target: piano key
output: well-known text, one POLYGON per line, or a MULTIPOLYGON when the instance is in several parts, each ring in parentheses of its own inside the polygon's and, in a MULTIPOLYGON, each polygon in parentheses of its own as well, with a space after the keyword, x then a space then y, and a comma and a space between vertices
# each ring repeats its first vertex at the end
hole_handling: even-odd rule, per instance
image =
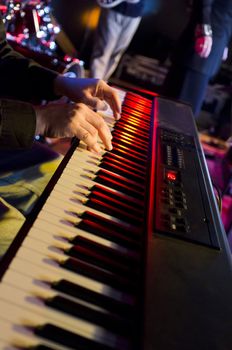
POLYGON ((145 174, 146 172, 146 168, 140 164, 136 163, 133 162, 122 157, 111 152, 107 152, 109 153, 105 153, 101 158, 100 156, 99 163, 100 163, 108 160, 109 162, 112 161, 116 163, 122 164, 122 163, 127 165, 128 168, 132 169, 139 174, 145 174))
POLYGON ((141 129, 145 130, 146 128, 148 131, 149 127, 149 121, 145 118, 143 118, 143 113, 142 113, 139 111, 132 110, 131 108, 126 108, 128 107, 124 105, 122 111, 121 116, 122 118, 117 122, 125 121, 129 124, 135 125, 138 126, 136 127, 141 126, 141 129))
POLYGON ((146 166, 147 162, 147 158, 146 160, 145 158, 140 156, 140 154, 133 152, 128 152, 126 147, 120 147, 120 145, 115 143, 114 142, 113 149, 110 153, 118 155, 126 159, 142 165, 142 166, 146 166))
POLYGON ((90 322, 92 322, 96 325, 103 327, 105 329, 121 335, 126 336, 133 332, 133 323, 131 319, 122 318, 118 315, 114 313, 105 312, 99 309, 95 308, 88 307, 88 306, 60 295, 56 295, 52 297, 46 297, 42 296, 41 299, 45 305, 51 308, 65 313, 66 314, 80 318, 90 322))
POLYGON ((71 197, 59 191, 53 191, 53 198, 50 197, 39 214, 40 217, 46 218, 46 213, 54 214, 59 218, 54 221, 60 224, 67 222, 74 225, 79 222, 78 216, 82 214, 87 210, 92 212, 98 215, 117 223, 118 222, 123 227, 131 229, 138 227, 132 222, 128 222, 114 216, 110 216, 109 214, 105 213, 101 210, 101 211, 94 209, 89 210, 89 209, 85 204, 85 198, 84 200, 76 195, 71 197))
POLYGON ((84 191, 84 194, 87 196, 95 191, 97 191, 110 196, 111 197, 124 202, 131 206, 133 203, 133 207, 140 208, 140 209, 144 207, 142 201, 139 201, 118 191, 109 188, 101 185, 96 184, 94 185, 93 185, 89 191, 84 191))
POLYGON ((143 192, 142 194, 140 190, 139 191, 128 185, 121 182, 120 183, 120 179, 115 179, 112 181, 106 176, 99 176, 97 177, 93 175, 86 176, 84 177, 80 177, 78 181, 77 180, 77 176, 74 176, 74 172, 67 171, 59 178, 59 183, 62 183, 64 186, 69 187, 73 189, 76 186, 80 187, 84 187, 86 189, 90 189, 97 183, 99 183, 104 186, 113 190, 117 191, 130 197, 140 200, 144 198, 143 192))
POLYGON ((45 269, 50 267, 62 268, 66 270, 71 271, 79 276, 87 277, 103 284, 117 290, 123 294, 127 295, 136 290, 136 285, 137 285, 135 280, 129 280, 121 275, 115 274, 105 270, 99 268, 95 266, 82 261, 80 259, 68 258, 63 254, 57 252, 52 246, 48 246, 42 242, 36 240, 28 237, 26 241, 24 241, 19 252, 17 253, 16 257, 18 256, 24 259, 33 261, 33 258, 37 264, 44 266, 45 269), (34 256, 32 253, 36 253, 37 252, 38 254, 34 256), (21 249, 25 247, 26 249, 21 249))
POLYGON ((138 162, 142 161, 146 161, 147 159, 146 151, 142 153, 142 152, 132 149, 128 150, 128 147, 123 144, 123 142, 119 143, 118 143, 113 137, 112 142, 113 147, 114 147, 120 150, 126 150, 126 152, 125 157, 130 159, 133 155, 133 157, 138 159, 138 162))
POLYGON ((137 182, 143 183, 145 182, 145 178, 144 174, 142 177, 141 175, 134 172, 133 169, 127 169, 129 168, 123 165, 124 164, 118 165, 120 164, 114 164, 114 162, 110 162, 104 161, 99 164, 99 166, 100 168, 105 169, 111 171, 113 171, 118 174, 137 182))
POLYGON ((36 334, 40 335, 46 338, 46 339, 58 341, 60 343, 71 347, 72 349, 83 350, 93 349, 98 350, 117 350, 121 349, 121 346, 125 346, 125 350, 129 350, 129 346, 125 345, 127 344, 117 346, 116 344, 114 347, 114 344, 110 344, 110 346, 97 343, 94 339, 87 339, 83 337, 82 337, 75 333, 52 324, 47 323, 41 326, 37 327, 34 328, 36 334))
MULTIPOLYGON (((137 119, 138 123, 137 121, 138 124, 141 119, 141 124, 142 124, 148 128, 149 128, 150 122, 149 124, 149 120, 143 119, 143 113, 134 109, 128 108, 125 104, 123 107, 123 110, 121 114, 123 116, 124 114, 128 114, 130 119, 130 120, 134 120, 135 124, 137 119)), ((128 122, 128 119, 127 120, 128 122)))
MULTIPOLYGON (((61 241, 62 240, 56 240, 52 235, 37 229, 33 227, 30 231, 30 235, 27 237, 31 237, 48 244, 53 244, 54 248, 60 249, 65 251, 65 253, 72 256, 76 256, 78 253, 78 248, 87 249, 91 251, 98 251, 102 256, 109 257, 116 259, 120 259, 125 266, 135 267, 137 260, 137 255, 133 252, 125 255, 125 252, 122 252, 105 246, 95 242, 87 239, 81 236, 75 236, 75 242, 65 240, 61 241)), ((84 252, 81 253, 84 254, 84 252)))
POLYGON ((142 145, 138 143, 134 142, 133 141, 133 140, 122 137, 120 135, 118 136, 117 134, 113 134, 113 138, 114 142, 120 145, 124 145, 127 147, 127 151, 130 152, 130 151, 134 151, 141 155, 146 154, 147 154, 147 149, 142 145))
POLYGON ((137 208, 130 202, 126 202, 122 196, 121 197, 112 196, 110 191, 106 192, 102 192, 100 188, 95 190, 93 187, 92 189, 87 197, 87 202, 88 204, 88 199, 95 199, 104 201, 105 205, 109 204, 113 206, 120 207, 120 210, 128 210, 130 213, 130 215, 137 216, 143 216, 143 208, 137 208))
POLYGON ((93 251, 97 251, 103 256, 109 256, 115 260, 117 260, 128 266, 133 266, 135 269, 135 267, 138 262, 138 258, 139 257, 134 254, 130 254, 130 252, 127 253, 123 252, 123 253, 111 247, 107 247, 107 246, 89 239, 80 235, 75 239, 75 244, 70 244, 69 246, 70 248, 74 248, 78 246, 85 247, 92 250, 93 251))
POLYGON ((93 198, 86 201, 85 205, 90 208, 92 208, 99 211, 104 213, 110 215, 110 214, 119 219, 125 222, 130 223, 135 226, 140 225, 142 224, 143 218, 142 216, 136 216, 127 212, 124 211, 124 210, 109 204, 105 204, 105 203, 104 199, 97 199, 93 198))
MULTIPOLYGON (((35 221, 34 227, 45 232, 53 233, 54 238, 60 240, 68 240, 74 243, 80 234, 86 237, 91 237, 94 241, 98 241, 98 237, 103 239, 101 243, 116 249, 127 254, 136 254, 139 246, 139 238, 133 230, 128 230, 128 228, 120 224, 116 225, 112 221, 97 215, 90 212, 86 212, 78 217, 76 213, 71 221, 67 218, 65 221, 65 215, 57 217, 43 210, 41 212, 39 220, 35 221), (50 218, 52 221, 52 225, 49 221, 50 218)), ((53 213, 55 209, 51 209, 53 213)))
POLYGON ((112 131, 116 130, 119 132, 126 132, 130 134, 130 135, 135 137, 136 135, 139 140, 141 140, 140 139, 148 142, 149 141, 149 137, 147 132, 142 130, 139 130, 139 135, 138 133, 138 129, 130 124, 129 126, 125 120, 121 120, 120 125, 118 122, 117 125, 112 131))
MULTIPOLYGON (((96 223, 94 218, 87 219, 84 218, 78 225, 77 223, 77 227, 87 231, 106 238, 113 242, 117 243, 121 246, 128 249, 128 253, 135 255, 138 254, 140 245, 140 241, 135 239, 135 237, 131 238, 130 236, 131 234, 130 231, 128 236, 125 231, 119 232, 113 228, 112 227, 111 223, 109 221, 109 228, 105 226, 103 220, 102 222, 103 224, 100 224, 98 219, 96 223)), ((70 238, 70 242, 76 242, 76 237, 70 238)), ((121 249, 121 248, 119 250, 123 251, 121 249)))
POLYGON ((94 181, 101 184, 119 191, 137 199, 143 199, 144 197, 144 193, 143 189, 132 185, 134 184, 130 183, 121 180, 123 179, 115 176, 114 178, 109 178, 108 174, 103 172, 102 173, 98 173, 98 175, 90 176, 88 177, 90 178, 94 181))
MULTIPOLYGON (((73 165, 71 161, 69 165, 65 170, 65 174, 72 176, 71 175, 75 174, 77 177, 78 173, 80 177, 80 181, 83 182, 85 178, 86 179, 88 180, 94 178, 98 175, 101 174, 105 174, 108 176, 109 180, 113 178, 113 179, 118 178, 116 179, 120 179, 121 182, 128 184, 130 184, 137 190, 143 189, 144 186, 140 185, 143 180, 140 176, 136 176, 132 173, 127 170, 123 171, 123 175, 118 174, 111 171, 102 169, 98 166, 92 166, 88 164, 84 163, 84 166, 81 162, 81 160, 78 161, 74 163, 73 165), (135 176, 135 180, 130 180, 130 176, 131 177, 135 176), (80 168, 82 164, 82 168, 80 170, 80 168)), ((110 184, 107 186, 110 187, 110 184)))
MULTIPOLYGON (((98 224, 107 227, 112 230, 123 235, 127 238, 131 238, 137 242, 138 242, 138 244, 142 237, 141 233, 143 232, 137 227, 132 226, 132 227, 127 225, 127 226, 122 222, 114 220, 110 220, 106 217, 102 215, 98 215, 98 214, 88 210, 84 212, 79 216, 84 220, 87 219, 92 222, 96 224, 98 224)), ((80 222, 80 226, 81 224, 83 222, 80 222)))
POLYGON ((81 298, 68 298, 63 294, 58 294, 55 290, 44 288, 44 286, 37 281, 33 280, 27 276, 22 275, 10 270, 5 279, 3 279, 3 285, 15 287, 19 290, 25 291, 29 298, 35 298, 35 302, 40 301, 45 305, 68 314, 92 323, 99 326, 104 326, 104 328, 112 331, 124 335, 128 334, 128 331, 123 331, 122 326, 128 330, 132 324, 131 318, 128 317, 123 319, 119 313, 110 312, 94 302, 92 303, 87 302, 81 298))
POLYGON ((59 243, 53 240, 49 240, 46 245, 46 243, 37 239, 29 235, 25 241, 23 242, 23 246, 30 248, 32 251, 36 251, 42 253, 47 257, 50 253, 54 253, 56 255, 53 255, 57 260, 61 262, 62 266, 74 266, 79 271, 82 267, 85 271, 89 271, 88 267, 92 265, 94 268, 100 268, 104 270, 104 271, 113 275, 115 280, 120 279, 115 274, 119 274, 120 278, 128 278, 128 282, 132 283, 131 279, 136 280, 136 271, 132 272, 130 268, 123 263, 115 261, 105 256, 101 256, 98 252, 96 252, 80 247, 72 248, 72 245, 63 243, 59 243), (68 259, 69 255, 70 256, 77 259, 68 259))
POLYGON ((137 111, 141 112, 143 115, 143 119, 146 120, 150 119, 151 112, 151 108, 146 106, 147 105, 142 105, 133 101, 132 101, 128 99, 127 100, 125 104, 127 108, 132 108, 136 110, 137 111))
POLYGON ((101 306, 105 309, 112 312, 119 314, 123 317, 129 318, 133 318, 135 311, 131 304, 127 303, 120 299, 120 302, 113 298, 96 292, 74 283, 64 279, 49 283, 52 289, 59 291, 63 293, 82 300, 101 306))
POLYGON ((100 161, 96 159, 91 159, 90 161, 87 157, 82 157, 82 153, 79 159, 74 158, 70 161, 68 166, 67 167, 66 172, 71 169, 71 172, 75 172, 78 174, 82 174, 86 173, 97 174, 100 169, 101 168, 105 168, 105 167, 108 162, 108 171, 110 171, 125 177, 126 178, 130 179, 138 183, 140 183, 144 182, 144 173, 142 177, 142 172, 139 173, 139 171, 135 172, 134 169, 128 166, 126 167, 122 166, 122 164, 113 164, 116 162, 104 160, 100 162, 100 161))
POLYGON ((78 317, 74 317, 73 315, 67 315, 56 310, 51 310, 43 304, 36 295, 33 295, 33 291, 30 293, 10 285, 2 282, 0 290, 0 304, 4 319, 15 322, 25 322, 24 326, 31 326, 33 327, 50 323, 74 333, 84 338, 90 339, 94 339, 100 343, 107 345, 115 344, 121 337, 121 342, 125 342, 124 338, 101 327, 91 323, 78 317), (6 306, 6 302, 9 304, 6 306), (12 307, 10 308, 9 303, 12 307), (6 307, 8 311, 6 312, 6 307))
POLYGON ((94 334, 93 336, 87 337, 79 333, 79 329, 73 329, 68 327, 64 324, 58 324, 52 320, 47 322, 45 317, 39 314, 35 315, 30 310, 24 309, 17 305, 12 304, 6 305, 4 301, 0 300, 0 306, 2 311, 4 312, 8 311, 6 319, 10 321, 15 327, 20 327, 24 332, 29 330, 44 340, 48 341, 55 344, 55 350, 61 350, 71 349, 78 349, 86 350, 90 349, 107 350, 117 350, 121 349, 121 347, 129 350, 129 346, 125 340, 120 340, 117 342, 112 339, 112 343, 106 344, 97 340, 100 334, 94 334))
MULTIPOLYGON (((82 154, 81 153, 79 158, 78 156, 78 152, 70 161, 65 171, 65 173, 70 173, 70 168, 72 173, 75 171, 77 173, 82 175, 87 174, 98 174, 100 170, 100 172, 104 172, 104 170, 101 170, 99 166, 95 166, 94 164, 90 164, 88 163, 88 159, 82 154)), ((123 180, 128 182, 130 180, 127 180, 128 177, 134 175, 127 171, 125 171, 125 175, 124 176, 120 176, 120 178, 123 178, 123 180), (129 174, 128 176, 127 173, 129 173, 129 174)), ((139 186, 140 182, 144 179, 140 176, 137 176, 137 181, 135 180, 132 182, 136 185, 134 186, 139 186)), ((117 171, 115 172, 111 171, 107 171, 108 176, 117 176, 117 171)))
POLYGON ((62 347, 57 344, 53 342, 47 341, 35 335, 32 331, 27 328, 23 327, 18 324, 7 321, 0 318, 0 330, 1 328, 0 337, 0 349, 3 350, 69 350, 69 348, 62 346, 62 347))
POLYGON ((89 249, 81 246, 76 245, 68 248, 63 247, 63 248, 60 247, 61 251, 63 251, 65 255, 66 255, 79 259, 95 266, 97 266, 103 269, 111 272, 120 274, 121 276, 124 275, 128 276, 128 278, 133 278, 131 277, 136 275, 136 270, 132 268, 120 261, 111 258, 110 256, 106 255, 102 255, 101 252, 91 250, 89 247, 89 249))
POLYGON ((111 217, 122 221, 122 222, 136 227, 142 220, 143 216, 142 212, 134 210, 131 210, 132 213, 123 211, 128 209, 124 209, 129 207, 125 205, 121 205, 122 209, 118 209, 117 205, 115 204, 116 200, 110 201, 110 198, 106 203, 106 198, 103 197, 98 199, 89 199, 84 196, 75 194, 64 193, 59 186, 59 189, 54 189, 53 194, 53 198, 49 199, 43 209, 52 212, 54 208, 51 208, 51 205, 58 208, 60 215, 63 207, 63 216, 73 218, 73 213, 77 214, 85 211, 90 207, 99 214, 112 215, 111 217), (109 204, 111 201, 113 205, 109 204))
MULTIPOLYGON (((112 288, 106 285, 107 284, 100 283, 95 280, 76 273, 59 268, 59 265, 50 259, 50 261, 48 256, 43 256, 39 253, 30 251, 27 247, 22 247, 19 253, 11 264, 9 270, 17 272, 23 276, 24 275, 30 277, 34 283, 42 285, 44 289, 45 288, 50 289, 51 283, 56 283, 62 279, 66 279, 65 280, 88 290, 97 293, 124 304, 132 305, 134 304, 134 300, 133 296, 122 292, 117 289, 112 288), (29 264, 30 268, 27 268, 29 264)), ((8 274, 4 276, 5 280, 11 279, 8 274)))
POLYGON ((135 143, 140 145, 145 149, 147 150, 149 146, 149 144, 148 140, 144 140, 136 134, 134 135, 118 129, 119 128, 115 128, 112 132, 113 137, 118 137, 118 138, 127 140, 135 143))
POLYGON ((104 247, 110 249, 112 255, 114 251, 116 254, 123 255, 131 257, 136 256, 136 255, 132 250, 132 252, 122 246, 120 246, 111 242, 110 241, 97 236, 83 230, 75 230, 78 231, 74 234, 69 234, 66 229, 62 231, 61 229, 53 224, 48 223, 41 220, 40 224, 33 226, 30 232, 30 236, 42 241, 47 242, 53 238, 53 241, 66 243, 75 244, 84 240, 87 240, 92 245, 97 245, 99 249, 104 250, 104 247))
POLYGON ((81 274, 96 280, 97 281, 119 290, 123 293, 131 294, 132 293, 136 293, 138 285, 136 280, 129 280, 127 276, 122 276, 94 266, 90 264, 83 262, 78 259, 71 258, 60 260, 54 258, 53 261, 59 263, 59 266, 63 268, 75 272, 73 273, 81 274))

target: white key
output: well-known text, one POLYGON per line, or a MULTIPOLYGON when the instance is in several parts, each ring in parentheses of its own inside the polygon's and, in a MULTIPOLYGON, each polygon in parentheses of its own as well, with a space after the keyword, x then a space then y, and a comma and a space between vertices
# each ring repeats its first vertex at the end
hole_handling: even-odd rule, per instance
MULTIPOLYGON (((11 263, 10 268, 11 269, 27 276, 29 276, 39 281, 51 282, 58 281, 61 279, 65 279, 75 284, 79 285, 88 289, 96 292, 113 298, 120 301, 124 301, 130 304, 134 304, 134 299, 129 295, 110 287, 103 283, 99 282, 95 280, 77 273, 70 271, 59 266, 57 262, 58 256, 54 254, 44 255, 31 249, 24 246, 21 246, 16 256, 11 263)), ((47 288, 51 288, 48 285, 47 288)))
POLYGON ((120 338, 112 333, 107 331, 101 327, 95 325, 81 319, 63 313, 47 307, 36 297, 29 295, 25 292, 8 285, 1 283, 0 290, 0 307, 2 315, 5 315, 2 318, 9 321, 18 323, 24 325, 41 325, 49 322, 57 326, 73 332, 78 334, 89 339, 93 339, 108 345, 116 343, 120 338))
POLYGON ((37 336, 28 328, 22 327, 20 324, 16 324, 14 321, 12 322, 7 321, 0 318, 0 350, 17 350, 21 347, 30 347, 42 344, 47 346, 54 347, 58 350, 68 350, 68 348, 54 343, 43 339, 37 336))

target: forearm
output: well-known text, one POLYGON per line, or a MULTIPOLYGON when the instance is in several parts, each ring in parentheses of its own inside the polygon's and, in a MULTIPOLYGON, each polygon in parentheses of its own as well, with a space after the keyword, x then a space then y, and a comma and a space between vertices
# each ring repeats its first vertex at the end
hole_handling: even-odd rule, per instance
POLYGON ((16 101, 9 100, 5 99, 1 99, 0 102, 0 149, 20 149, 29 148, 32 144, 34 140, 36 124, 36 115, 33 106, 27 103, 16 101))
POLYGON ((13 57, 8 59, 4 59, 0 61, 0 74, 1 78, 0 91, 0 96, 7 98, 13 98, 21 100, 30 101, 49 100, 57 98, 54 92, 54 80, 58 74, 54 72, 39 66, 29 60, 25 58, 17 58, 13 57))

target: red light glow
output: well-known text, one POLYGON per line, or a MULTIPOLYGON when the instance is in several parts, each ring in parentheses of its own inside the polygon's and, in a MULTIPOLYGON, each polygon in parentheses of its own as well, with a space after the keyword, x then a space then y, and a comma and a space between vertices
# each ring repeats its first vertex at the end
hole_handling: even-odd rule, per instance
POLYGON ((177 173, 173 171, 168 171, 167 170, 166 175, 167 180, 174 182, 177 180, 177 173))

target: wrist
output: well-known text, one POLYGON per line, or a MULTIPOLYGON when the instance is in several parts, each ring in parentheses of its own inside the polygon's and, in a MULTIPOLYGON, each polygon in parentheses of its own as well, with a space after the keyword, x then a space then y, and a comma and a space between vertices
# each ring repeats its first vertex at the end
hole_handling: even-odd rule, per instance
POLYGON ((210 24, 197 24, 196 28, 195 29, 195 35, 196 39, 197 37, 210 36, 212 37, 212 28, 210 24))

